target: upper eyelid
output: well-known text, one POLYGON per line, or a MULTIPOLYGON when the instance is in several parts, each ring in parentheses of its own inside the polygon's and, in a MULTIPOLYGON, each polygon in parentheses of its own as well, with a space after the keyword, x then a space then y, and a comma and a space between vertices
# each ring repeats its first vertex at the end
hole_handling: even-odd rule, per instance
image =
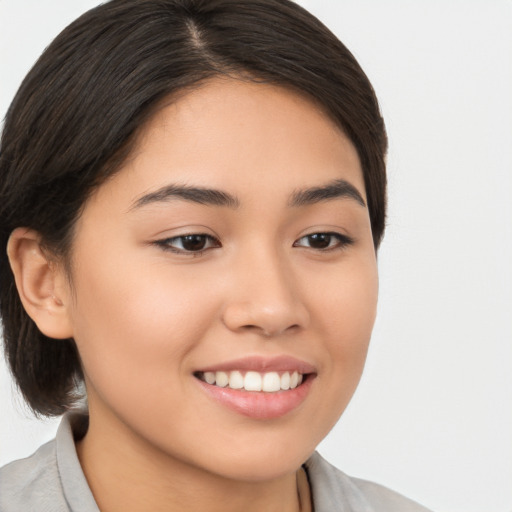
POLYGON ((189 236, 201 236, 209 239, 216 240, 218 238, 214 236, 206 233, 198 233, 192 232, 190 233, 186 233, 174 236, 167 237, 160 239, 163 240, 173 240, 183 238, 185 238, 189 236))
POLYGON ((216 237, 212 235, 204 233, 198 233, 190 232, 192 233, 187 233, 170 237, 161 238, 156 240, 152 243, 166 250, 171 251, 176 253, 187 254, 193 254, 198 255, 212 248, 220 247, 221 245, 220 240, 216 237), (195 251, 187 250, 172 246, 169 242, 185 238, 188 236, 201 236, 206 238, 212 243, 212 247, 208 247, 195 251))
POLYGON ((209 233, 201 232, 191 231, 189 232, 185 232, 180 234, 169 236, 161 236, 156 239, 155 242, 162 242, 184 238, 191 236, 200 236, 205 237, 212 240, 219 240, 218 237, 209 233))
POLYGON ((354 243, 354 239, 350 236, 340 233, 332 231, 314 231, 316 232, 309 233, 298 238, 294 243, 311 236, 320 234, 327 235, 337 238, 340 243, 345 244, 350 244, 354 243))
POLYGON ((329 235, 340 238, 346 240, 353 240, 353 238, 347 234, 332 230, 333 229, 328 229, 326 230, 318 230, 306 233, 297 238, 297 240, 299 240, 315 235, 321 234, 325 235, 329 235))
MULTIPOLYGON (((170 248, 169 242, 176 240, 183 239, 189 236, 199 236, 204 237, 214 244, 212 247, 208 247, 197 251, 188 251, 185 249, 175 248, 177 252, 190 253, 199 253, 212 248, 223 247, 221 242, 218 237, 206 233, 190 232, 174 236, 162 238, 154 242, 155 244, 170 248)), ((292 246, 297 247, 301 247, 297 243, 301 240, 306 239, 311 236, 320 234, 334 236, 341 245, 346 245, 353 244, 354 240, 351 236, 331 230, 318 230, 303 235, 299 237, 293 242, 292 246)))
MULTIPOLYGON (((215 236, 207 233, 197 232, 189 232, 173 236, 163 237, 157 241, 166 241, 184 238, 188 236, 203 236, 207 238, 215 240, 220 240, 215 236)), ((347 235, 335 231, 322 230, 314 231, 300 236, 295 240, 299 240, 311 236, 321 234, 330 235, 348 239, 351 238, 347 235)))
POLYGON ((310 236, 321 234, 328 235, 337 236, 345 238, 349 238, 349 236, 343 233, 338 232, 331 229, 332 230, 318 230, 312 231, 300 236, 298 239, 304 238, 310 236))

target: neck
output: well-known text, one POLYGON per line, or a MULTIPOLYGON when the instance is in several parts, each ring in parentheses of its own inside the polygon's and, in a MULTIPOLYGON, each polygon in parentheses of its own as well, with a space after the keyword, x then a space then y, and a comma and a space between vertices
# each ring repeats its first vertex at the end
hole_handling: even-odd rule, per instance
POLYGON ((170 512, 186 510, 192 512, 233 512, 243 510, 247 512, 299 512, 300 504, 297 489, 297 471, 268 480, 246 481, 229 478, 201 469, 186 461, 177 460, 170 455, 150 447, 128 431, 110 430, 108 424, 97 425, 91 417, 88 433, 77 444, 77 452, 82 468, 99 508, 103 512, 139 511, 170 512))

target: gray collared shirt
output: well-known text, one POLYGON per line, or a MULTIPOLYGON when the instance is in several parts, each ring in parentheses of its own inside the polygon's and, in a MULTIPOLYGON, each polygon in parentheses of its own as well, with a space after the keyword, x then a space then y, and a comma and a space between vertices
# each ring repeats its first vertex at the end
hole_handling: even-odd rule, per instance
MULTIPOLYGON (((87 417, 79 414, 66 414, 62 420, 55 439, 42 446, 30 457, 10 463, 0 469, 0 512, 17 512, 26 511, 51 512, 100 512, 81 468, 76 452, 74 438, 82 436, 87 426, 87 417)), ((349 477, 325 461, 319 454, 315 453, 304 465, 311 487, 314 512, 429 512, 426 508, 380 485, 366 481, 349 477)))

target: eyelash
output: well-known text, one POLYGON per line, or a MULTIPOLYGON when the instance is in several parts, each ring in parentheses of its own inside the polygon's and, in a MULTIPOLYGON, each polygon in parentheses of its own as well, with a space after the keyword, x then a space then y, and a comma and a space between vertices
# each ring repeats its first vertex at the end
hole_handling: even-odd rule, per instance
MULTIPOLYGON (((193 233, 155 241, 154 244, 158 246, 164 250, 183 255, 189 255, 195 257, 201 256, 207 251, 213 248, 221 247, 220 241, 216 238, 210 235, 201 233, 193 233), (188 238, 202 239, 206 243, 210 242, 212 246, 195 250, 188 250, 183 247, 183 242, 188 238), (181 248, 177 248, 170 244, 178 242, 181 244, 181 248)), ((334 232, 316 232, 304 236, 295 241, 292 247, 302 247, 309 248, 316 251, 325 253, 337 250, 341 250, 353 244, 354 240, 349 236, 334 232), (309 239, 310 244, 313 237, 328 237, 328 246, 323 248, 317 248, 297 244, 302 240, 309 239), (331 246, 332 238, 338 241, 335 245, 331 246)))
POLYGON ((298 242, 305 239, 310 239, 310 240, 314 237, 329 237, 329 242, 328 247, 320 248, 308 247, 321 252, 328 252, 336 250, 340 250, 354 244, 354 240, 349 236, 334 232, 316 232, 304 236, 297 240, 293 245, 295 247, 305 247, 297 244, 298 242), (333 238, 338 241, 334 246, 330 246, 330 242, 331 242, 333 238))
POLYGON ((219 240, 211 235, 199 233, 190 233, 192 234, 187 234, 155 241, 155 244, 164 250, 183 255, 189 255, 195 257, 201 256, 207 251, 212 248, 220 247, 221 245, 219 240), (196 251, 183 248, 183 242, 187 238, 191 238, 193 237, 202 239, 206 242, 212 243, 211 247, 202 248, 196 251), (171 243, 176 243, 176 241, 181 241, 182 248, 177 248, 172 246, 171 243))

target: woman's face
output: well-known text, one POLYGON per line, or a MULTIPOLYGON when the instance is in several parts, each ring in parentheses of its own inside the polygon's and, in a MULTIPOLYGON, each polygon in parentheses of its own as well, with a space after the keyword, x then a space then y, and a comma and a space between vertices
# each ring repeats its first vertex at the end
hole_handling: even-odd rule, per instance
POLYGON ((360 163, 354 146, 313 103, 283 88, 228 79, 214 79, 159 111, 144 131, 134 152, 117 175, 100 187, 89 200, 77 224, 72 256, 73 291, 69 290, 71 324, 85 372, 91 418, 90 437, 108 431, 112 443, 123 443, 124 451, 142 454, 157 454, 168 461, 234 479, 261 480, 293 472, 311 454, 345 409, 360 378, 375 317, 378 284, 376 261, 360 163))

